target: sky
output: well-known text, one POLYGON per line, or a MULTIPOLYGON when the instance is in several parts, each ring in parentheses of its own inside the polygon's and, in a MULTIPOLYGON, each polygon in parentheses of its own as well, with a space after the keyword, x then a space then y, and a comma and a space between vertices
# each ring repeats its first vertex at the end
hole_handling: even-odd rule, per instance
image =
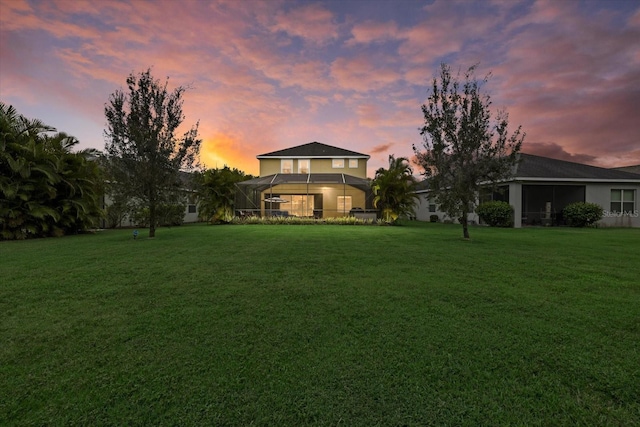
POLYGON ((81 140, 78 148, 104 149, 105 105, 113 91, 124 88, 128 74, 149 70, 157 80, 169 79, 169 88, 188 86, 184 98, 185 128, 199 122, 202 163, 211 168, 230 166, 255 175, 260 171, 257 155, 315 141, 371 155, 367 176, 388 165, 388 156, 413 158, 413 146, 424 142, 419 132, 425 121, 420 107, 427 101, 429 89, 443 62, 457 72, 478 63, 477 77, 492 76, 483 89, 492 99, 492 112, 508 111, 511 131, 521 126, 526 135, 523 152, 605 167, 640 165, 640 0, 392 0, 289 1, 285 0, 124 0, 0 0, 0 101, 14 106, 24 116, 38 119, 81 140))

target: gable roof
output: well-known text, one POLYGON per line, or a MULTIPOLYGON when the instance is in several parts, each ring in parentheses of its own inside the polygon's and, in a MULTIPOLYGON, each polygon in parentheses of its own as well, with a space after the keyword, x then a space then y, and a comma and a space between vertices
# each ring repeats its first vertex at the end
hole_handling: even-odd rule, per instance
MULTIPOLYGON (((629 172, 626 170, 634 168, 640 169, 640 166, 635 166, 624 168, 618 168, 608 169, 572 162, 560 160, 523 153, 519 153, 519 161, 514 168, 512 178, 507 179, 506 182, 513 181, 582 181, 587 182, 610 181, 619 182, 640 183, 640 174, 629 172)), ((429 186, 428 177, 417 184, 416 192, 420 193, 429 191, 429 186)))
POLYGON ((258 159, 267 158, 361 158, 370 159, 369 155, 364 154, 316 142, 311 142, 309 143, 264 154, 262 154, 257 156, 258 159))
POLYGON ((640 176, 640 165, 632 165, 634 166, 619 167, 613 168, 611 169, 617 170, 634 173, 635 174, 639 174, 640 176))
POLYGON ((572 162, 543 157, 524 153, 519 154, 520 162, 516 165, 513 176, 515 180, 522 179, 562 180, 615 181, 640 181, 640 175, 620 170, 603 168, 572 162))

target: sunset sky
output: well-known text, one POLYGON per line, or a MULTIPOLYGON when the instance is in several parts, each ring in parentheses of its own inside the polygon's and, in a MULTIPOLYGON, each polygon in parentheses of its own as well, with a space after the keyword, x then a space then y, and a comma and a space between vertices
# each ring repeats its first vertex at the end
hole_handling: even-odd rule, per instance
POLYGON ((386 164, 389 155, 412 157, 412 144, 422 144, 418 129, 424 123, 420 107, 426 100, 430 83, 443 61, 457 71, 479 62, 480 77, 491 71, 493 76, 485 90, 492 96, 493 108, 508 110, 512 130, 521 124, 526 134, 524 152, 607 167, 640 164, 640 0, 571 1, 467 0, 416 1, 350 0, 322 1, 237 0, 233 1, 0 0, 0 100, 30 118, 37 118, 80 139, 80 148, 104 149, 104 106, 112 92, 124 86, 127 75, 151 68, 154 77, 163 80, 169 76, 169 86, 187 85, 184 107, 187 127, 199 120, 203 162, 209 167, 233 166, 249 173, 258 174, 256 155, 315 141, 371 155, 368 175, 386 164))

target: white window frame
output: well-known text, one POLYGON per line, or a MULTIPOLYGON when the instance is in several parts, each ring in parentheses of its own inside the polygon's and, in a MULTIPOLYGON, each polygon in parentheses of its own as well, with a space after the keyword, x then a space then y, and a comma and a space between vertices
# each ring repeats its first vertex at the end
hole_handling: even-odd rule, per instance
POLYGON ((281 173, 285 174, 289 174, 293 173, 293 159, 281 159, 281 173), (290 163, 289 164, 288 172, 284 171, 286 170, 285 167, 286 162, 290 163))
POLYGON ((611 212, 623 213, 628 212, 634 212, 636 204, 636 194, 635 190, 631 189, 611 189, 610 198, 610 206, 611 212), (620 195, 619 200, 614 200, 614 192, 619 192, 620 195), (632 206, 626 206, 631 209, 625 209, 625 204, 629 204, 632 206), (617 204, 616 208, 614 208, 614 204, 617 204))
POLYGON ((332 159, 332 168, 337 169, 344 169, 345 165, 345 163, 344 159, 332 159))
POLYGON ((298 159, 297 164, 298 162, 298 173, 303 174, 307 174, 311 173, 310 168, 310 159, 298 159), (306 163, 307 168, 306 172, 304 172, 302 166, 301 168, 301 163, 306 163))
POLYGON ((352 169, 354 168, 358 168, 358 159, 349 159, 348 162, 348 167, 352 169))

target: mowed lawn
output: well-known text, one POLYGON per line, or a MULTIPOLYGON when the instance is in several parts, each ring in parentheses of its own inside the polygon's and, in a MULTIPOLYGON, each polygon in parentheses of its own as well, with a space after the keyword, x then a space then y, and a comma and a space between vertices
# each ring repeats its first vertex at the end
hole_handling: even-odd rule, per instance
POLYGON ((146 230, 134 241, 130 230, 104 231, 91 235, 0 243, 0 425, 207 425, 228 426, 572 425, 640 425, 640 229, 512 229, 470 228, 472 241, 462 241, 460 226, 411 222, 399 227, 353 226, 185 226, 158 230, 156 239, 146 239, 146 230))

